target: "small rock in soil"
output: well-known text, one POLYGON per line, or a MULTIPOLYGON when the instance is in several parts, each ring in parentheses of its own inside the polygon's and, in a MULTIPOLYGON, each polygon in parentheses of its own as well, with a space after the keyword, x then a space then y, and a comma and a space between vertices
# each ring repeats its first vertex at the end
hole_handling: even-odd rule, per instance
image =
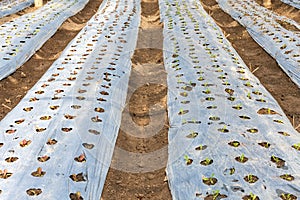
POLYGON ((23 72, 21 72, 21 78, 26 78, 27 77, 25 73, 23 72))
POLYGON ((8 76, 7 80, 8 79, 12 84, 18 84, 18 80, 12 77, 13 76, 8 76))
POLYGON ((139 198, 140 199, 145 197, 144 194, 137 194, 137 196, 136 194, 137 198, 139 198))
POLYGON ((155 178, 155 175, 151 174, 148 174, 148 179, 151 180, 155 178))

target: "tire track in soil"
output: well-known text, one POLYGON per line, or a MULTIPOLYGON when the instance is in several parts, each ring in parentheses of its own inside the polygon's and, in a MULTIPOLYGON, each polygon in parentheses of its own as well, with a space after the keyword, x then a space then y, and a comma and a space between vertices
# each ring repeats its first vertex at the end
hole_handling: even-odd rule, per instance
MULTIPOLYGON (((281 69, 275 60, 261 47, 256 43, 248 33, 246 29, 237 22, 221 9, 215 0, 200 0, 204 8, 211 16, 222 30, 235 49, 244 61, 251 71, 257 69, 254 74, 277 101, 287 116, 298 132, 300 132, 300 90, 281 69)), ((279 1, 275 1, 280 4, 273 3, 273 7, 281 5, 279 1)))
POLYGON ((41 77, 49 68, 53 63, 60 55, 67 45, 80 31, 85 25, 91 17, 95 14, 102 2, 102 0, 94 0, 88 2, 84 8, 84 9, 79 12, 75 15, 67 19, 52 37, 25 63, 21 66, 18 70, 8 77, 0 81, 0 120, 4 118, 7 113, 16 106, 19 102, 31 88, 41 77))
POLYGON ((168 154, 167 150, 168 140, 168 121, 166 100, 167 98, 166 74, 163 63, 163 55, 162 48, 163 42, 162 25, 160 22, 158 0, 142 0, 142 11, 140 27, 138 37, 137 47, 131 60, 133 65, 129 82, 129 87, 127 97, 126 106, 123 112, 121 125, 115 148, 111 166, 107 176, 101 200, 120 199, 148 199, 167 200, 172 198, 165 177, 165 171, 168 154))

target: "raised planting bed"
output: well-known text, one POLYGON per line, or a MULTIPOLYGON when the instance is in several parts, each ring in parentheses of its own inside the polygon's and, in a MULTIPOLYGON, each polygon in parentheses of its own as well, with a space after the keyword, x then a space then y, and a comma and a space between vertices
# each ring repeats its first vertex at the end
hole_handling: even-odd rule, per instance
POLYGON ((29 199, 33 196, 38 199, 100 199, 101 194, 111 159, 120 124, 121 115, 125 102, 131 66, 131 56, 135 48, 139 23, 140 1, 113 1, 105 0, 98 11, 82 30, 67 47, 44 75, 19 103, 0 123, 0 152, 2 156, 0 174, 0 199, 29 199))
POLYGON ((299 146, 300 136, 294 129, 278 104, 247 67, 210 16, 205 11, 198 0, 184 1, 160 0, 161 16, 164 23, 164 61, 168 77, 168 106, 170 126, 169 133, 169 154, 167 172, 168 179, 173 199, 282 199, 288 196, 300 196, 299 189, 300 181, 298 175, 300 171, 299 146))

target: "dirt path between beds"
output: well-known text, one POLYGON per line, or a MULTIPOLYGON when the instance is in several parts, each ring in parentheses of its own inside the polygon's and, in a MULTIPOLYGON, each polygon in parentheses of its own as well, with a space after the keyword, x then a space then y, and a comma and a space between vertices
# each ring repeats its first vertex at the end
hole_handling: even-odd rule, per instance
POLYGON ((138 199, 167 200, 172 198, 168 188, 168 184, 165 180, 165 171, 168 154, 167 150, 168 140, 168 124, 166 98, 167 92, 166 74, 163 63, 163 54, 162 50, 163 44, 162 25, 160 21, 158 4, 158 0, 142 0, 142 13, 137 46, 132 59, 133 66, 129 82, 129 87, 126 106, 123 112, 121 126, 114 153, 112 164, 108 173, 101 200, 120 199, 138 199))

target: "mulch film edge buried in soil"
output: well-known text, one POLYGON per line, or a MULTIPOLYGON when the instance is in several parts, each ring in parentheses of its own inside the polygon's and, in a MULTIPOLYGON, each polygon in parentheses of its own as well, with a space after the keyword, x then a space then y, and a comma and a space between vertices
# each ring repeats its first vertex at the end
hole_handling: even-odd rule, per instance
POLYGON ((160 0, 161 19, 164 23, 164 61, 168 76, 168 105, 170 126, 169 133, 169 155, 167 173, 173 199, 208 199, 212 198, 245 199, 283 199, 287 197, 300 196, 299 164, 300 136, 294 129, 276 101, 249 70, 210 16, 206 13, 198 1, 178 1, 160 0))
POLYGON ((0 150, 1 157, 0 182, 0 199, 27 199, 34 195, 36 199, 99 199, 102 191, 108 169, 110 164, 115 142, 118 132, 122 110, 125 102, 131 64, 130 59, 136 44, 139 23, 140 1, 104 1, 98 11, 77 36, 67 47, 60 57, 49 69, 18 105, 1 121, 0 150))

